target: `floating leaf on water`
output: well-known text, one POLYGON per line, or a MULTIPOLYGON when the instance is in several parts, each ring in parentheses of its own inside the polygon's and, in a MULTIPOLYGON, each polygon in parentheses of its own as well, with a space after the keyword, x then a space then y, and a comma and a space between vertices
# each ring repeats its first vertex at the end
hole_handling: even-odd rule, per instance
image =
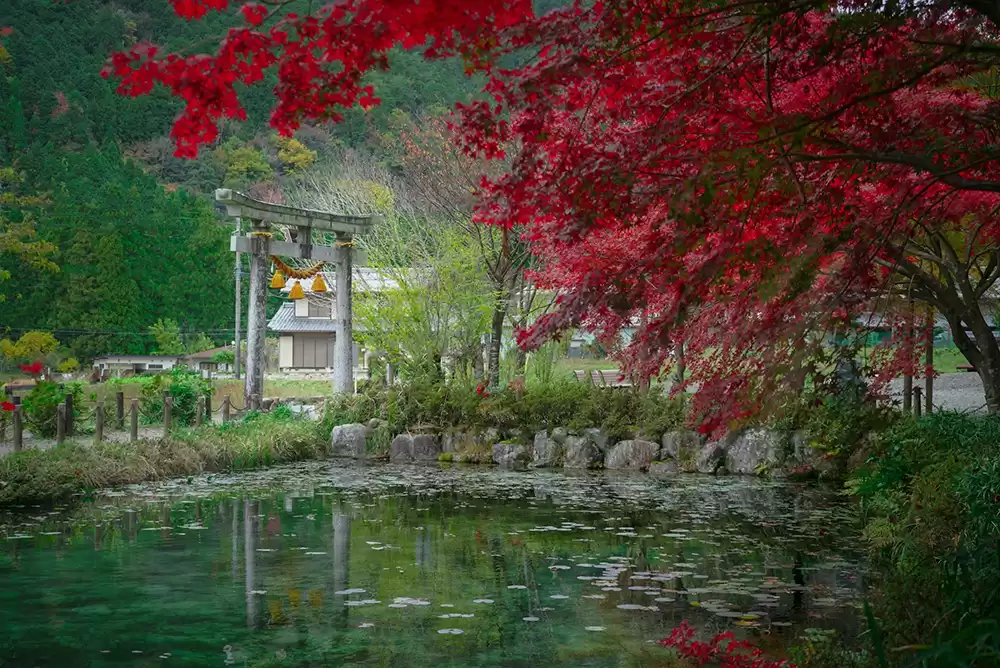
POLYGON ((605 627, 601 626, 588 626, 584 628, 586 631, 595 632, 600 632, 606 630, 605 627))
POLYGON ((539 621, 539 618, 534 616, 524 616, 526 617, 522 617, 522 620, 526 622, 535 622, 539 621))
POLYGON ((475 599, 471 602, 481 604, 490 604, 494 602, 492 599, 484 598, 480 599, 475 599))
POLYGON ((460 629, 439 629, 437 633, 447 635, 447 634, 456 635, 464 634, 464 630, 460 629))

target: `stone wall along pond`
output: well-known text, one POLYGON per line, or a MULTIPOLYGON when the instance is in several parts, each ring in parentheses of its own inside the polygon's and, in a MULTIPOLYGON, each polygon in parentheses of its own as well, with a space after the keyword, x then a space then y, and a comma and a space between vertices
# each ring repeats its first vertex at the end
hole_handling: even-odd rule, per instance
MULTIPOLYGON (((835 476, 833 465, 822 449, 810 443, 803 432, 788 432, 760 427, 751 427, 730 432, 715 441, 693 431, 679 430, 665 432, 657 441, 640 438, 612 441, 603 430, 595 428, 578 430, 558 427, 536 432, 530 443, 512 439, 502 440, 498 430, 401 433, 392 438, 387 459, 394 463, 423 463, 439 461, 490 463, 505 469, 552 468, 633 470, 663 475, 681 473, 764 475, 775 477, 835 476)), ((368 446, 375 424, 348 424, 334 427, 331 436, 333 457, 359 459, 385 459, 385 453, 373 453, 368 446)))

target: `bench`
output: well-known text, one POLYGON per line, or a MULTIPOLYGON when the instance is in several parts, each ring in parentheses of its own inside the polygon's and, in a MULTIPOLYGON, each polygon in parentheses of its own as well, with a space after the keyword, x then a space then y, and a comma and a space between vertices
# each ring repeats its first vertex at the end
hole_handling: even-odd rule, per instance
POLYGON ((971 372, 976 371, 974 365, 968 364, 959 364, 961 365, 956 365, 956 369, 960 371, 971 372))

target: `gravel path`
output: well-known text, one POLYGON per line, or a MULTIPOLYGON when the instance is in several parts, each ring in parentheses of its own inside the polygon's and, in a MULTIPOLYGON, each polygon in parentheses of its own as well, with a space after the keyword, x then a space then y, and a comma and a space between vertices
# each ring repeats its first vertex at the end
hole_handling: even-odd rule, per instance
MULTIPOLYGON (((967 372, 942 374, 934 379, 934 396, 933 401, 935 406, 942 409, 969 412, 985 411, 985 402, 983 386, 978 374, 967 372)), ((901 402, 902 392, 902 379, 895 379, 890 385, 890 392, 894 399, 901 402)), ((924 379, 915 379, 914 386, 924 387, 924 379)))

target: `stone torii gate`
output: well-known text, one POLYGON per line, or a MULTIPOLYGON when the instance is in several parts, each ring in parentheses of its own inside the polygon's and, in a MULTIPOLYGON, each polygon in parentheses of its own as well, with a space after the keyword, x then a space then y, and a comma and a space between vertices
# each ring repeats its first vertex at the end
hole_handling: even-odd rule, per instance
POLYGON ((377 216, 351 216, 267 203, 228 189, 217 189, 215 195, 216 201, 225 206, 227 215, 251 222, 251 229, 248 235, 233 235, 230 250, 250 254, 250 287, 244 389, 247 402, 262 399, 264 390, 264 374, 267 290, 269 285, 268 274, 271 255, 292 258, 322 261, 335 264, 336 334, 334 359, 333 390, 337 392, 353 392, 353 342, 352 293, 353 237, 369 232, 377 216), (292 242, 277 240, 270 235, 271 225, 283 225, 291 228, 292 242), (337 236, 336 246, 313 245, 313 230, 337 236))

